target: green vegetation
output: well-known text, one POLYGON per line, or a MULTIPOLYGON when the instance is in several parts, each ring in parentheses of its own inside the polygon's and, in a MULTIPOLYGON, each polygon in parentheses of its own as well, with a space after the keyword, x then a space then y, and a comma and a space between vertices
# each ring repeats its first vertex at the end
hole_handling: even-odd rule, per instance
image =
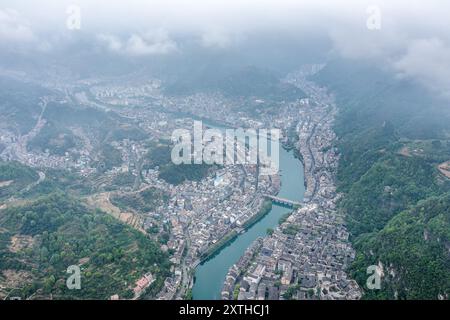
POLYGON ((31 149, 42 151, 48 150, 51 154, 63 155, 70 149, 80 145, 82 139, 80 135, 82 135, 89 139, 94 151, 98 152, 100 160, 99 166, 103 166, 105 170, 109 169, 115 166, 119 166, 122 162, 120 153, 109 144, 113 141, 126 139, 133 140, 144 140, 147 136, 144 131, 126 119, 112 112, 107 112, 93 108, 86 108, 69 104, 64 104, 53 102, 49 102, 43 115, 46 122, 44 126, 34 138, 30 141, 29 145, 31 149))
POLYGON ((12 196, 16 196, 24 189, 29 185, 35 182, 39 179, 38 173, 33 169, 21 164, 17 162, 0 162, 0 199, 4 199, 12 196))
POLYGON ((193 294, 192 289, 188 289, 184 297, 184 300, 193 300, 193 294))
POLYGON ((449 160, 448 156, 450 153, 450 140, 440 140, 436 139, 420 140, 414 140, 404 139, 401 141, 402 145, 402 149, 398 151, 400 154, 405 151, 407 156, 411 156, 420 157, 424 159, 429 162, 434 162, 439 163, 444 162, 449 160))
POLYGON ((97 166, 101 171, 106 171, 110 170, 114 167, 118 167, 122 165, 122 156, 121 152, 109 144, 105 144, 100 148, 99 153, 99 162, 97 166))
POLYGON ((40 180, 38 172, 34 169, 17 162, 0 162, 0 199, 5 199, 11 197, 18 199, 32 199, 39 196, 48 195, 57 192, 63 192, 78 196, 89 194, 92 190, 91 184, 84 178, 75 173, 72 173, 66 170, 52 169, 42 169, 40 173, 44 176, 40 180))
POLYGON ((160 168, 159 177, 169 183, 174 185, 178 185, 186 181, 200 181, 207 176, 212 166, 205 164, 183 164, 177 165, 170 163, 160 168))
POLYGON ((283 298, 287 300, 289 300, 293 299, 293 297, 298 291, 300 287, 299 285, 291 285, 293 286, 289 286, 289 287, 283 295, 283 298))
POLYGON ((293 212, 290 212, 285 214, 281 217, 280 218, 278 222, 279 225, 283 224, 286 220, 287 222, 287 220, 292 213, 293 212))
POLYGON ((171 162, 171 149, 169 144, 156 144, 152 143, 148 145, 149 150, 145 156, 145 160, 143 165, 143 169, 154 169, 158 167, 166 165, 171 162))
MULTIPOLYGON (((76 199, 69 198, 61 194, 53 194, 21 207, 13 207, 0 211, 0 270, 27 275, 18 279, 18 289, 13 293, 22 297, 47 298, 51 293, 55 299, 106 299, 115 294, 125 297, 130 295, 130 291, 136 280, 151 271, 157 278, 155 286, 161 286, 170 266, 167 255, 160 251, 159 246, 139 232, 100 211, 91 211, 76 199), (72 265, 81 265, 81 290, 68 290, 65 284, 68 275, 65 270, 72 265), (25 244, 18 245, 14 238, 20 237, 25 244)), ((1 275, 0 284, 7 280, 1 275)))
POLYGON ((145 139, 149 136, 143 130, 138 127, 130 125, 123 126, 123 124, 120 128, 116 129, 113 130, 110 137, 110 141, 119 140, 129 139, 130 140, 140 141, 145 139))
POLYGON ((351 270, 354 277, 363 284, 367 278, 366 269, 368 265, 374 265, 381 261, 384 266, 384 273, 381 290, 367 290, 366 299, 388 299, 394 297, 401 299, 430 299, 447 298, 450 291, 450 257, 448 253, 450 246, 450 195, 438 197, 432 197, 424 201, 420 201, 418 205, 397 215, 379 232, 367 235, 358 239, 356 244, 359 249, 359 252, 351 270))
POLYGON ((159 168, 159 178, 171 184, 178 185, 186 181, 199 181, 206 177, 212 167, 211 165, 203 164, 185 164, 175 165, 171 160, 171 147, 167 144, 160 144, 156 145, 151 145, 147 154, 143 165, 143 169, 153 169, 157 167, 159 168))
POLYGON ((212 257, 236 238, 238 234, 237 231, 233 230, 214 244, 204 253, 203 253, 201 257, 202 261, 206 261, 212 257))
POLYGON ((76 143, 78 139, 73 135, 71 131, 66 128, 61 126, 53 121, 48 121, 36 136, 30 142, 28 146, 31 150, 43 152, 47 151, 51 154, 60 156, 64 156, 66 152, 70 149, 76 147, 76 143))
POLYGON ((66 170, 52 169, 44 169, 45 179, 38 184, 34 185, 28 190, 22 192, 22 196, 28 199, 57 192, 64 192, 79 196, 85 195, 89 194, 92 190, 91 182, 77 174, 66 170))
POLYGON ((130 172, 123 172, 118 174, 113 178, 113 179, 110 185, 108 185, 106 189, 109 190, 114 190, 118 188, 124 187, 128 187, 130 188, 133 186, 136 179, 136 176, 134 175, 130 172))
POLYGON ((300 229, 301 228, 297 225, 287 225, 282 231, 284 234, 292 236, 295 236, 300 229))
POLYGON ((390 154, 381 158, 356 182, 351 186, 345 198, 341 202, 340 207, 348 213, 348 223, 349 231, 354 235, 359 235, 364 233, 382 229, 387 222, 395 215, 409 206, 415 204, 419 200, 439 193, 440 187, 437 183, 437 173, 433 166, 422 159, 416 158, 407 158, 398 155, 390 154))
POLYGON ((252 226, 260 220, 269 213, 272 208, 272 201, 270 200, 265 200, 262 206, 258 212, 258 213, 253 216, 247 221, 243 224, 243 228, 246 229, 250 228, 252 226))
POLYGON ((158 189, 154 188, 149 188, 145 190, 138 193, 128 194, 116 194, 111 197, 111 203, 119 208, 123 211, 127 211, 132 210, 139 213, 145 213, 153 210, 159 206, 162 205, 168 201, 168 195, 158 189))
POLYGON ((0 76, 0 122, 6 129, 23 135, 29 132, 35 125, 42 108, 39 104, 40 102, 40 97, 47 95, 49 92, 40 86, 15 80, 10 77, 4 77, 0 76))
POLYGON ((233 300, 237 300, 238 298, 238 297, 240 290, 240 284, 238 283, 235 287, 233 291, 233 300))
POLYGON ((449 266, 447 234, 449 227, 448 197, 441 196, 450 191, 450 180, 438 174, 437 165, 450 157, 448 145, 450 122, 450 114, 446 103, 414 83, 397 79, 379 68, 353 62, 338 61, 329 65, 312 79, 336 92, 339 113, 336 121, 335 130, 339 138, 335 143, 341 154, 338 172, 338 190, 344 194, 338 208, 344 212, 357 256, 351 271, 361 287, 365 288, 367 266, 383 263, 386 276, 382 284, 382 290, 366 290, 364 298, 379 299, 437 299, 439 294, 448 299, 449 288, 448 275, 449 266), (426 241, 423 234, 428 234, 426 241))

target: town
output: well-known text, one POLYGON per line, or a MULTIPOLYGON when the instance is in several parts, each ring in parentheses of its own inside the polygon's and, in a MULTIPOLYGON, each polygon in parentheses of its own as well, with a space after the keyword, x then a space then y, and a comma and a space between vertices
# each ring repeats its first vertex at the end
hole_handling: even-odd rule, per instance
POLYGON ((303 299, 360 299, 361 292, 356 282, 348 277, 345 271, 355 254, 348 241, 348 233, 345 228, 342 216, 335 210, 338 197, 333 182, 337 167, 338 155, 331 145, 335 137, 332 128, 336 107, 331 96, 327 95, 326 91, 305 80, 302 73, 288 75, 287 80, 301 87, 310 97, 309 103, 298 106, 299 122, 296 128, 298 139, 296 146, 302 156, 305 169, 305 183, 307 187, 303 206, 295 211, 269 236, 257 240, 237 263, 230 268, 223 287, 222 299, 254 300, 303 299))
MULTIPOLYGON (((304 74, 300 72, 289 75, 284 81, 302 89, 309 96, 290 103, 278 102, 276 114, 263 107, 267 102, 261 99, 245 101, 261 112, 256 119, 234 107, 243 101, 235 101, 218 94, 195 94, 185 97, 165 96, 161 90, 162 82, 156 79, 125 85, 111 84, 108 80, 90 79, 61 87, 50 80, 43 84, 57 92, 54 96, 42 99, 42 111, 32 131, 21 137, 7 131, 1 131, 1 139, 7 146, 0 155, 3 160, 18 161, 36 168, 64 169, 88 178, 95 177, 95 192, 86 197, 87 203, 110 214, 160 242, 163 250, 170 253, 173 275, 165 280, 163 289, 157 294, 156 299, 176 299, 189 297, 194 283, 193 274, 197 266, 219 250, 224 244, 245 231, 248 226, 263 215, 268 202, 274 201, 280 187, 280 179, 276 171, 267 176, 260 173, 259 163, 228 163, 210 168, 205 177, 197 181, 185 181, 175 185, 161 179, 159 167, 145 168, 143 164, 148 150, 149 141, 155 144, 170 140, 174 131, 190 132, 198 119, 203 119, 206 127, 216 124, 230 128, 246 128, 254 130, 273 128, 281 130, 280 140, 286 148, 289 144, 298 152, 304 165, 307 189, 302 206, 294 205, 294 211, 272 234, 255 242, 235 266, 231 268, 225 282, 222 294, 222 299, 282 299, 287 298, 356 299, 360 297, 360 292, 355 282, 348 279, 345 269, 354 257, 342 219, 335 209, 337 198, 333 181, 338 159, 337 151, 331 146, 334 136, 332 128, 336 107, 331 96, 304 79, 304 74), (79 143, 61 154, 53 153, 49 150, 30 149, 27 145, 46 126, 45 111, 50 102, 63 106, 73 103, 109 114, 113 112, 129 122, 128 126, 134 126, 145 133, 148 139, 116 138, 109 144, 120 154, 120 161, 100 171, 98 165, 101 155, 93 147, 100 142, 83 126, 68 128, 79 143), (150 190, 156 190, 166 198, 149 211, 119 207, 114 198, 137 195, 150 190), (119 177, 130 175, 133 181, 128 185, 120 185, 114 190, 107 189, 119 177)), ((151 275, 144 276, 136 285, 135 297, 140 297, 151 284, 151 275)), ((121 299, 115 294, 111 299, 121 299)))

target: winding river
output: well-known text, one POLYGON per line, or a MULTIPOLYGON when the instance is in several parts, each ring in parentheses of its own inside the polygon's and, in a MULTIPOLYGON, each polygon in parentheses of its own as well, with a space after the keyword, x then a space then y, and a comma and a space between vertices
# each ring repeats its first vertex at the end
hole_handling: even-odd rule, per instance
MULTIPOLYGON (((244 233, 238 236, 218 253, 197 267, 195 275, 195 282, 193 288, 193 298, 196 300, 216 300, 221 298, 221 291, 227 273, 230 267, 237 262, 254 240, 258 238, 266 235, 267 229, 272 228, 276 228, 281 217, 292 210, 281 206, 273 205, 272 210, 244 233)), ((303 200, 303 196, 305 191, 304 182, 304 172, 302 163, 295 157, 293 151, 288 151, 280 147, 280 162, 281 188, 278 196, 292 200, 299 201, 303 200)))

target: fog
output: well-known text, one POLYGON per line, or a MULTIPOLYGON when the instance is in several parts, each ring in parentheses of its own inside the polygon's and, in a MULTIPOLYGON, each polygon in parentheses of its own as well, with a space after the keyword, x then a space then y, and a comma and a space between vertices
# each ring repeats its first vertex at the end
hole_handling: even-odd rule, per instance
POLYGON ((183 0, 119 1, 104 0, 54 1, 2 1, 0 3, 0 42, 3 60, 10 56, 44 56, 87 54, 99 54, 125 58, 129 61, 137 59, 198 54, 212 54, 217 55, 238 53, 247 57, 249 62, 280 62, 286 63, 294 60, 316 62, 337 56, 348 59, 369 60, 392 71, 399 77, 412 79, 439 93, 447 94, 450 86, 450 4, 446 1, 387 1, 335 0, 331 1, 253 0, 242 1, 231 0, 187 1, 183 0), (80 9, 79 28, 68 28, 68 21, 74 13, 70 6, 80 9))

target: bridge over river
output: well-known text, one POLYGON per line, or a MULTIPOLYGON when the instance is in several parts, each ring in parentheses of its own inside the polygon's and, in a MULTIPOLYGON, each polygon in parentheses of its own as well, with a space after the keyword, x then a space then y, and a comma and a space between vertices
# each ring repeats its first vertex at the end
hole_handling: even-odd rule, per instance
POLYGON ((300 202, 290 200, 285 198, 274 196, 267 194, 263 194, 264 197, 273 201, 274 203, 279 204, 290 207, 291 208, 298 208, 302 206, 302 203, 300 202))
MULTIPOLYGON (((304 179, 304 171, 302 163, 296 158, 293 152, 280 148, 279 152, 281 187, 278 194, 279 203, 284 205, 274 205, 268 213, 244 232, 239 233, 237 237, 208 260, 201 263, 197 266, 195 274, 195 281, 192 291, 195 300, 221 299, 221 293, 227 273, 232 266, 239 261, 240 258, 256 239, 267 236, 267 230, 278 226, 280 218, 291 212, 293 207, 301 204, 301 202, 292 201, 287 199, 302 201, 305 192, 304 179)), ((266 198, 276 202, 278 198, 266 198)))

